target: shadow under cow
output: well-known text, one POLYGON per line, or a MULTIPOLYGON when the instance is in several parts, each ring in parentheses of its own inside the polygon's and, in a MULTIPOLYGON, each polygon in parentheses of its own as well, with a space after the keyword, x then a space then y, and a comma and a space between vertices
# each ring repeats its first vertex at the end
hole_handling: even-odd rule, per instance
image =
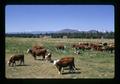
POLYGON ((62 75, 71 74, 80 74, 82 72, 78 71, 74 71, 76 72, 62 72, 62 75))
POLYGON ((76 70, 72 72, 67 71, 69 70, 69 67, 64 67, 64 70, 67 72, 62 72, 62 75, 69 74, 79 74, 82 73, 78 70, 80 70, 80 68, 76 68, 76 70))
POLYGON ((37 58, 37 59, 34 60, 44 61, 44 59, 37 58))
MULTIPOLYGON (((69 70, 69 67, 64 67, 64 70, 69 70)), ((80 70, 80 68, 76 68, 76 70, 80 70)))
POLYGON ((22 64, 24 65, 15 65, 18 66, 31 66, 27 64, 22 64))

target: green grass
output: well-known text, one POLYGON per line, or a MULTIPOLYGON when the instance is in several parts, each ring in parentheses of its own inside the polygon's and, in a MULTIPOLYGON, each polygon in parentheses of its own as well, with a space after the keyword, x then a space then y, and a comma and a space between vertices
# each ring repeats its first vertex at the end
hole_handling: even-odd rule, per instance
POLYGON ((47 38, 49 39, 41 38, 14 38, 16 37, 10 38, 6 37, 5 45, 6 45, 5 51, 6 59, 5 59, 7 62, 11 55, 19 53, 24 53, 25 55, 25 63, 29 66, 20 66, 15 68, 6 66, 6 77, 9 78, 114 78, 114 68, 115 64, 114 62, 115 56, 114 58, 114 53, 104 52, 88 50, 85 51, 81 51, 81 54, 79 55, 74 54, 74 49, 70 48, 73 43, 86 42, 90 42, 94 43, 99 42, 114 42, 114 40, 112 39, 64 39, 56 38, 58 39, 47 38), (52 64, 41 61, 35 61, 31 55, 26 53, 27 49, 32 47, 34 45, 38 44, 36 45, 42 45, 52 53, 52 59, 59 59, 62 57, 69 56, 73 56, 75 59, 75 64, 77 68, 81 68, 80 69, 79 71, 82 73, 74 74, 70 74, 58 75, 57 70, 52 64), (55 47, 58 44, 62 44, 66 45, 67 49, 66 47, 65 51, 56 50, 55 47))

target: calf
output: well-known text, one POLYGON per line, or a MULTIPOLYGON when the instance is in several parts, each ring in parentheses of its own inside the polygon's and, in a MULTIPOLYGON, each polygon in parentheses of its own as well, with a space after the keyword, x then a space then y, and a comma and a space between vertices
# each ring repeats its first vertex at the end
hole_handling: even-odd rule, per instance
POLYGON ((61 74, 61 69, 64 67, 69 67, 69 71, 70 71, 74 72, 72 71, 76 69, 75 66, 74 61, 74 57, 63 57, 65 58, 61 58, 60 60, 54 60, 53 64, 56 66, 59 72, 57 73, 61 74))
POLYGON ((15 55, 11 56, 8 62, 9 67, 12 63, 12 66, 16 65, 16 61, 20 61, 20 66, 22 62, 24 65, 24 55, 22 54, 17 54, 19 55, 15 55))

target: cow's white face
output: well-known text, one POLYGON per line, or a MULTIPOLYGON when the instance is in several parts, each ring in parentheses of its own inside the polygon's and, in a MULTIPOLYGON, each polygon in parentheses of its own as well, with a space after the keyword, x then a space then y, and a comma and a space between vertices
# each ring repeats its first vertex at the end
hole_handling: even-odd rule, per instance
POLYGON ((48 53, 48 57, 50 54, 51 53, 48 53))
POLYGON ((55 64, 60 60, 58 59, 53 61, 53 65, 57 65, 55 64))
POLYGON ((11 62, 9 61, 6 63, 9 64, 11 62))
POLYGON ((29 50, 28 48, 27 53, 29 53, 30 49, 29 50))
POLYGON ((45 57, 46 60, 51 53, 48 53, 45 57))

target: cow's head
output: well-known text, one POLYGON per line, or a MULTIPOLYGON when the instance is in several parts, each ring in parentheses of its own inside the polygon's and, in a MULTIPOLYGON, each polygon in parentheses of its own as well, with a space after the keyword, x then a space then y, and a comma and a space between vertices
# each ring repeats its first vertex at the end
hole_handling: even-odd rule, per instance
POLYGON ((9 61, 7 63, 10 67, 10 61, 9 61))
POLYGON ((33 50, 29 49, 28 48, 27 53, 29 53, 33 50))
POLYGON ((48 53, 45 57, 46 60, 51 54, 52 53, 48 53))
POLYGON ((9 66, 10 66, 12 59, 12 55, 7 63, 9 66))
POLYGON ((60 60, 58 59, 53 61, 53 65, 57 65, 55 64, 60 60))

